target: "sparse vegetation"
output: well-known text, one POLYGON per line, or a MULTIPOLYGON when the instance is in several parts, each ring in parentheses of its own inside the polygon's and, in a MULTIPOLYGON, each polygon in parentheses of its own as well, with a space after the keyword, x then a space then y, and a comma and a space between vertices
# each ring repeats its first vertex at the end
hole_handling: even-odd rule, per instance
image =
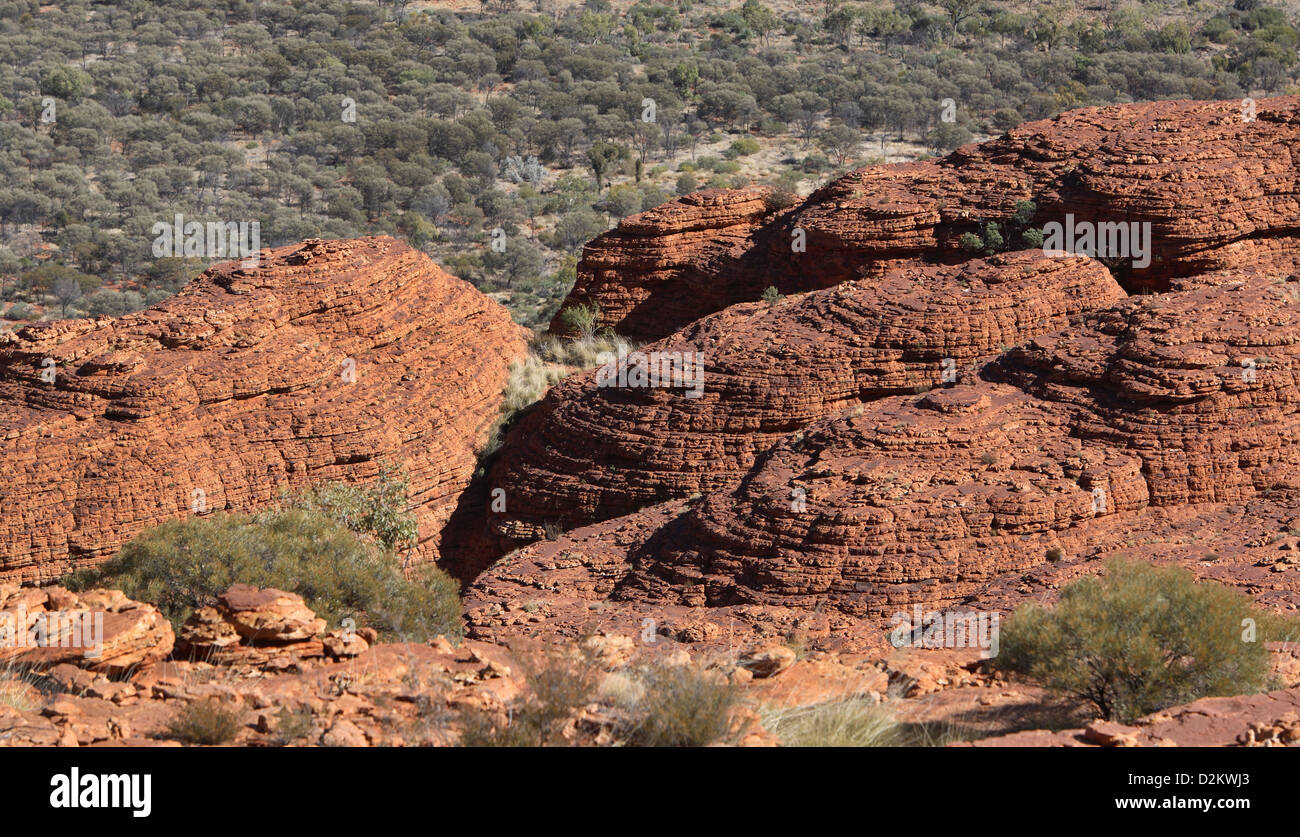
POLYGON ((1265 639, 1278 638, 1290 625, 1257 608, 1246 595, 1211 582, 1197 582, 1190 571, 1176 567, 1156 567, 1140 561, 1111 560, 1102 577, 1085 577, 1063 588, 1059 603, 1050 608, 1034 603, 1023 605, 1001 629, 1001 653, 990 663, 999 668, 1027 675, 1054 691, 1090 702, 1104 718, 1128 721, 1153 711, 1206 696, 1247 694, 1265 689, 1270 679, 1265 639))
POLYGON ((422 641, 437 635, 460 636, 459 584, 433 565, 421 565, 404 574, 400 559, 384 546, 385 538, 402 538, 409 525, 388 510, 364 508, 363 499, 372 497, 383 503, 396 504, 395 483, 391 482, 354 492, 336 487, 313 490, 279 508, 255 515, 223 513, 170 521, 140 534, 103 565, 67 576, 64 583, 72 589, 112 586, 139 600, 155 603, 177 628, 196 607, 210 604, 235 582, 283 589, 302 595, 310 607, 335 627, 345 615, 390 637, 422 641), (363 533, 377 528, 376 536, 362 535, 326 512, 337 513, 363 533))
POLYGON ((235 707, 215 699, 192 701, 186 705, 168 727, 169 737, 189 744, 211 746, 226 744, 233 740, 243 724, 243 713, 235 707))
POLYGON ((694 666, 659 663, 644 667, 638 674, 645 688, 633 706, 632 719, 624 732, 631 745, 651 747, 703 746, 722 740, 729 733, 732 712, 738 702, 738 696, 733 686, 717 670, 702 670, 694 666))
POLYGON ((1040 248, 1043 243, 1042 231, 1029 226, 1037 211, 1035 202, 1022 200, 1017 203, 1015 211, 1010 218, 997 222, 991 221, 980 224, 978 234, 970 232, 963 233, 959 238, 959 246, 963 251, 973 255, 980 254, 989 255, 1009 250, 1040 248))
POLYGON ((765 707, 759 712, 763 727, 777 737, 783 747, 876 747, 941 746, 967 737, 952 724, 908 724, 897 721, 895 707, 886 702, 878 702, 874 697, 855 695, 796 707, 765 707))
POLYGON ((6 706, 21 711, 34 711, 41 706, 41 683, 39 677, 25 668, 9 664, 2 664, 0 668, 0 706, 6 706))
POLYGON ((527 693, 509 707, 503 717, 495 713, 467 711, 461 715, 462 729, 459 742, 464 746, 512 747, 568 746, 571 742, 565 735, 566 727, 574 712, 591 701, 598 685, 598 670, 580 654, 566 655, 555 650, 537 654, 527 669, 527 693))
POLYGON ((291 710, 288 706, 282 706, 276 716, 273 741, 279 746, 286 746, 303 740, 310 734, 313 728, 313 714, 309 706, 303 705, 291 710))
POLYGON ((600 318, 600 310, 598 305, 594 304, 589 305, 575 303, 566 307, 561 311, 560 320, 564 327, 577 334, 580 338, 589 339, 594 338, 600 318))
POLYGON ((479 453, 480 459, 485 459, 498 450, 507 432, 527 411, 542 398, 550 387, 577 371, 592 368, 600 364, 602 355, 621 356, 634 351, 637 344, 609 333, 573 338, 566 338, 544 335, 535 340, 526 356, 512 363, 498 418, 479 453))
MULTIPOLYGON (((578 249, 617 219, 660 205, 671 193, 760 182, 774 187, 781 202, 856 164, 946 150, 1073 107, 1172 98, 1240 99, 1287 90, 1295 82, 1298 34, 1293 10, 1281 3, 1139 4, 1044 12, 1025 2, 956 3, 958 14, 910 0, 777 6, 759 0, 657 4, 633 0, 526 8, 509 3, 447 8, 421 4, 314 0, 263 10, 257 3, 215 7, 162 0, 121 13, 115 5, 77 0, 55 4, 8 0, 0 20, 0 129, 8 154, 0 163, 0 309, 7 321, 123 313, 154 303, 175 291, 206 266, 206 258, 146 258, 153 223, 174 217, 259 220, 263 245, 376 233, 397 234, 507 305, 520 322, 533 327, 550 321, 572 285, 578 249), (642 118, 646 100, 655 103, 651 122, 642 118)), ((983 218, 972 236, 984 250, 987 226, 983 218)))

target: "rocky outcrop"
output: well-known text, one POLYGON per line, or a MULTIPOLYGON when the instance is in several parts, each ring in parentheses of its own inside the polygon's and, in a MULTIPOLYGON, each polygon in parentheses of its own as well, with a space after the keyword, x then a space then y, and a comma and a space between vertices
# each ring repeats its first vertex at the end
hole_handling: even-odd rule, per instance
POLYGON ((1166 289, 1171 278, 1217 269, 1252 267, 1295 270, 1300 231, 1300 191, 1295 158, 1300 145, 1300 97, 1259 99, 1252 119, 1238 101, 1155 102, 1073 110, 1050 120, 1027 123, 992 141, 964 147, 939 160, 869 167, 845 175, 751 230, 730 220, 736 214, 727 200, 712 193, 705 199, 684 198, 665 208, 633 217, 588 246, 570 302, 599 305, 601 325, 638 337, 661 337, 727 304, 757 298, 769 284, 784 292, 822 288, 860 277, 874 278, 901 262, 965 260, 962 234, 979 232, 982 223, 1009 221, 1023 200, 1036 204, 1029 226, 1041 228, 1050 223, 1101 224, 1150 224, 1149 258, 1112 257, 1107 262, 1129 290, 1166 289), (675 219, 686 215, 701 229, 711 223, 728 231, 707 253, 675 244, 675 219), (689 284, 669 279, 661 265, 671 263, 670 277, 690 276, 689 284))
MULTIPOLYGON (((629 544, 628 530, 637 531, 637 514, 574 533, 584 537, 583 553, 594 546, 604 569, 584 568, 583 572, 605 579, 604 595, 694 607, 757 605, 811 609, 832 607, 854 616, 883 615, 912 606, 954 604, 973 594, 1000 574, 1022 572, 1063 554, 1060 536, 1101 516, 1139 512, 1149 503, 1138 457, 1069 436, 1067 410, 1037 401, 1013 387, 981 384, 937 389, 922 396, 894 396, 864 406, 857 414, 818 422, 773 447, 733 489, 704 496, 629 544)), ((520 573, 539 546, 533 546, 485 574, 473 588, 484 590, 520 573)), ((544 586, 580 590, 580 582, 555 583, 546 573, 544 586)))
POLYGON ((176 295, 147 310, 122 317, 50 322, 26 327, 0 344, 0 455, 7 477, 0 486, 0 578, 33 582, 55 579, 71 569, 97 563, 146 527, 180 516, 221 509, 250 510, 270 505, 281 492, 324 480, 358 481, 374 477, 384 461, 406 466, 424 554, 436 558, 438 536, 475 468, 475 450, 497 413, 510 362, 525 351, 524 337, 504 309, 435 266, 425 255, 389 237, 348 241, 315 241, 263 252, 256 268, 229 262, 212 268, 176 295))
POLYGON ((353 657, 362 653, 378 639, 372 628, 326 630, 326 621, 316 616, 299 595, 272 588, 260 588, 238 583, 218 597, 215 605, 197 608, 182 627, 176 645, 177 657, 215 664, 245 664, 270 669, 296 668, 308 659, 353 657))
POLYGON ((1244 587, 1263 601, 1293 609, 1299 589, 1287 540, 1300 465, 1297 455, 1297 280, 1242 271, 1200 276, 1165 294, 1134 297, 1085 315, 1072 327, 1008 350, 975 381, 918 394, 888 396, 814 423, 774 444, 729 488, 625 515, 522 550, 483 575, 470 590, 469 621, 488 636, 509 634, 507 606, 534 591, 547 591, 557 627, 570 618, 571 599, 611 601, 649 615, 657 606, 718 610, 706 618, 718 625, 743 608, 772 608, 775 622, 830 609, 854 618, 877 618, 912 607, 992 606, 1004 612, 1037 590, 1046 596, 1087 569, 1088 560, 1121 552, 1197 563, 1197 574, 1244 587))
MULTIPOLYGON (((756 298, 765 288, 752 286, 761 279, 757 271, 737 270, 737 262, 752 245, 750 235, 777 210, 771 190, 761 186, 736 190, 713 189, 692 193, 622 221, 616 229, 588 243, 579 266, 578 286, 565 305, 596 304, 601 325, 616 324, 621 334, 638 338, 658 338, 673 329, 663 327, 666 322, 682 324, 741 300, 756 298)), ((567 332, 562 309, 550 325, 553 333, 567 332)))
POLYGON ((949 266, 898 267, 876 282, 853 282, 774 303, 740 304, 694 324, 628 358, 623 367, 684 352, 700 364, 700 388, 615 386, 608 369, 575 376, 556 386, 512 435, 491 475, 492 484, 506 491, 506 511, 490 517, 500 535, 535 540, 548 524, 569 527, 626 514, 652 502, 722 489, 737 482, 761 453, 803 425, 873 399, 971 379, 980 362, 1034 336, 1056 332, 1087 311, 1114 303, 1126 296, 1100 262, 1082 257, 1056 258, 1026 250, 949 266))
POLYGON ((1268 490, 1300 488, 1300 351, 1297 328, 1300 324, 1300 275, 1282 276, 1253 272, 1205 275, 1184 290, 1159 296, 1134 298, 1112 308, 1086 315, 1078 328, 1035 339, 1009 351, 995 372, 1041 399, 1070 407, 1072 436, 1134 453, 1141 458, 1153 505, 1242 501, 1268 490))
POLYGON ((96 590, 74 593, 60 587, 24 588, 9 584, 0 584, 0 666, 45 670, 64 664, 115 677, 145 669, 167 658, 173 650, 174 635, 170 624, 155 606, 131 600, 118 590, 96 590))

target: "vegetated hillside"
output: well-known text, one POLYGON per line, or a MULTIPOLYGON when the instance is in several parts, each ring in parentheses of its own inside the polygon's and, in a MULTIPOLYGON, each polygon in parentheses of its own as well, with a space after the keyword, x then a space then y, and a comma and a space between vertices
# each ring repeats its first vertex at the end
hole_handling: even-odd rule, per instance
POLYGON ((36 3, 0 2, 0 305, 9 321, 134 311, 176 291, 206 260, 149 257, 153 223, 174 219, 258 221, 264 245, 383 232, 401 237, 507 304, 519 322, 547 323, 571 285, 581 246, 616 220, 702 186, 735 187, 758 182, 805 195, 828 176, 864 162, 914 158, 1076 106, 1181 97, 1231 99, 1283 91, 1294 83, 1297 38, 1295 9, 1246 0, 1222 9, 1118 2, 1080 11, 1069 4, 940 2, 637 2, 432 3, 294 2, 36 3))

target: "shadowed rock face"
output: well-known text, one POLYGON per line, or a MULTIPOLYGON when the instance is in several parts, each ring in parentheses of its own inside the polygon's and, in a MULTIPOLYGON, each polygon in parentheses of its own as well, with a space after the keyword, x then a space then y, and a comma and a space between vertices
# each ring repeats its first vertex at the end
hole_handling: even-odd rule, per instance
POLYGON ((1060 329, 1086 311, 1124 299, 1123 291, 1100 263, 1083 257, 1053 258, 1034 250, 969 261, 957 266, 916 265, 896 268, 877 282, 853 282, 773 304, 740 304, 688 327, 642 352, 694 352, 704 365, 703 394, 693 399, 684 389, 601 387, 598 373, 575 376, 558 385, 511 436, 491 477, 510 497, 507 513, 492 521, 500 534, 522 539, 540 538, 544 524, 557 521, 567 528, 624 514, 653 502, 724 488, 737 482, 762 452, 808 423, 869 400, 969 379, 975 366, 1011 345, 1060 329))
POLYGON ((823 288, 858 277, 878 277, 892 265, 909 262, 965 260, 959 238, 984 222, 1009 220, 1021 200, 1036 203, 1035 227, 1061 221, 1150 224, 1150 264, 1136 269, 1127 258, 1108 261, 1128 290, 1164 290, 1170 279, 1215 269, 1253 267, 1293 270, 1300 237, 1300 193, 1295 158, 1300 148, 1300 97, 1259 100, 1255 120, 1245 121, 1239 102, 1163 102, 1074 110, 1050 120, 1027 123, 994 140, 964 147, 939 160, 863 168, 830 183, 790 210, 764 216, 752 191, 690 196, 630 219, 588 245, 570 301, 598 304, 602 325, 639 338, 659 338, 730 303, 756 299, 769 284, 785 292, 823 288), (805 252, 791 251, 796 230, 806 239, 805 252))
MULTIPOLYGON (((759 297, 765 287, 748 287, 763 277, 740 269, 739 260, 752 246, 752 235, 774 212, 768 189, 758 187, 736 190, 701 190, 621 221, 617 229, 588 243, 578 268, 580 296, 599 305, 602 325, 616 325, 620 333, 641 339, 659 338, 674 329, 665 323, 680 325, 736 302, 759 297)), ((553 332, 565 330, 559 313, 550 325, 553 332)))
POLYGON ((506 311, 405 244, 384 236, 351 241, 313 242, 262 252, 258 267, 220 264, 156 307, 124 317, 54 322, 25 328, 0 345, 0 457, 7 474, 0 486, 0 580, 41 581, 101 560, 145 528, 200 508, 250 510, 268 506, 282 491, 329 479, 353 481, 375 477, 382 461, 406 465, 425 555, 437 557, 436 538, 475 468, 475 447, 497 414, 509 362, 525 351, 524 336, 506 311))

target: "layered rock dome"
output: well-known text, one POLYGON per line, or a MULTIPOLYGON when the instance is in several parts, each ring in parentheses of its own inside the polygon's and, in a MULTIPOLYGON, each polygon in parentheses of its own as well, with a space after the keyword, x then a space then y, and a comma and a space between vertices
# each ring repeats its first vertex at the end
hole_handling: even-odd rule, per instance
POLYGON ((407 467, 425 555, 438 556, 437 538, 476 466, 476 449, 498 412, 510 362, 525 352, 525 335, 504 310, 468 284, 441 271, 427 256, 389 237, 312 242, 262 252, 255 268, 233 262, 215 266, 174 296, 145 311, 121 317, 51 322, 26 327, 0 344, 0 458, 7 470, 0 488, 0 580, 42 582, 104 558, 148 526, 197 512, 257 509, 272 504, 281 492, 324 480, 362 480, 375 476, 384 462, 407 467))
POLYGON ((1114 265, 1127 290, 1165 290, 1170 279, 1215 269, 1275 266, 1293 270, 1300 236, 1300 195, 1295 158, 1300 146, 1300 97, 1258 99, 1253 117, 1239 102, 1159 102, 1070 110, 1053 119, 1027 123, 990 142, 966 146, 941 159, 865 168, 835 180, 790 209, 762 214, 753 191, 689 196, 629 219, 587 246, 569 302, 599 306, 600 324, 640 339, 661 337, 732 302, 757 299, 768 285, 787 293, 827 287, 858 277, 877 277, 896 263, 964 260, 961 235, 979 232, 981 223, 1010 220, 1022 200, 1036 204, 1032 225, 1074 222, 1150 224, 1150 263, 1142 267, 1114 265), (802 251, 791 246, 802 237, 802 251))
POLYGON ((697 398, 680 388, 603 386, 601 371, 573 376, 554 388, 514 433, 492 474, 492 484, 503 489, 512 502, 493 522, 503 536, 534 539, 550 521, 570 527, 627 513, 649 503, 718 489, 737 482, 760 454, 801 426, 865 401, 971 378, 980 362, 1032 337, 1057 331, 1085 312, 1121 300, 1126 295, 1100 262, 1083 257, 1052 258, 1034 250, 976 259, 956 266, 916 265, 894 268, 877 282, 854 282, 769 304, 736 305, 641 349, 642 354, 692 352, 704 366, 702 394, 697 398))
MULTIPOLYGON (((762 635, 821 618, 824 635, 867 636, 881 617, 914 606, 1010 608, 1029 596, 1050 598, 1058 587, 1116 553, 1179 562, 1287 611, 1300 605, 1300 586, 1290 574, 1300 462, 1296 452, 1300 209, 1294 153, 1300 138, 1300 98, 1262 100, 1251 122, 1234 102, 1168 102, 1073 111, 931 162, 863 168, 756 224, 747 245, 691 264, 721 286, 687 313, 678 294, 628 261, 623 276, 638 299, 632 334, 668 334, 642 352, 700 352, 707 369, 699 399, 673 388, 601 388, 596 372, 557 385, 508 442, 491 478, 511 495, 510 512, 492 520, 499 534, 527 541, 550 523, 572 531, 512 553, 481 575, 468 592, 467 613, 476 635, 499 638, 520 630, 576 633, 614 604, 630 630, 636 619, 704 620, 718 627, 738 619, 762 635), (959 238, 989 220, 1007 222, 1023 200, 1035 203, 1034 227, 1072 214, 1076 222, 1150 223, 1151 264, 1032 251, 973 256, 959 238), (713 304, 728 293, 744 297, 769 284, 794 295, 770 303, 742 302, 716 312, 713 304), (673 299, 655 330, 648 327, 657 287, 673 299), (545 602, 543 618, 518 619, 519 602, 545 602), (796 228, 807 237, 807 253, 792 253, 787 241, 796 228)), ((644 250, 649 227, 682 211, 668 206, 592 243, 606 266, 600 286, 583 271, 571 300, 599 304, 604 322, 617 330, 623 315, 602 303, 632 228, 644 250)))
POLYGON ((1297 440, 1297 280, 1253 273, 1205 276, 1185 290, 1130 298, 1086 315, 1069 329, 1012 347, 967 384, 881 398, 811 424, 765 450, 732 486, 692 500, 667 503, 581 529, 557 542, 531 546, 483 574, 472 592, 483 631, 499 628, 483 607, 519 596, 511 584, 560 572, 566 594, 689 608, 780 607, 808 613, 832 608, 852 617, 879 617, 910 608, 1008 601, 1006 591, 1041 569, 1060 575, 1073 562, 1154 541, 1196 543, 1210 526, 1217 543, 1204 554, 1238 553, 1241 561, 1218 564, 1211 576, 1262 591, 1284 589, 1293 608, 1300 585, 1284 574, 1267 527, 1283 532, 1300 475, 1297 440), (1227 505, 1245 503, 1248 520, 1227 505))

